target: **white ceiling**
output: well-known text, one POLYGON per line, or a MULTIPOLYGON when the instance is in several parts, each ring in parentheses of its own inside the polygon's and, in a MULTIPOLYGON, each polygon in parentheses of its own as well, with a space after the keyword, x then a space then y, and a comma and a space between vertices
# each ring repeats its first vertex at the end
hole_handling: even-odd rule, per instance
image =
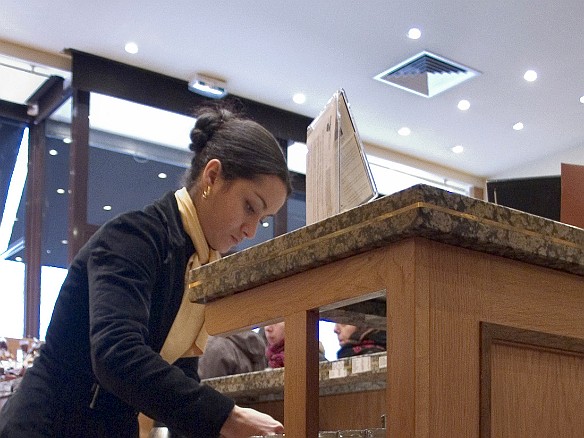
POLYGON ((81 2, 69 0, 0 0, 0 40, 54 53, 71 48, 145 68, 188 81, 198 71, 226 77, 231 93, 314 118, 337 88, 345 88, 362 138, 369 143, 478 177, 492 178, 546 159, 564 156, 581 157, 584 165, 584 105, 578 101, 584 94, 584 31, 584 3, 580 0, 545 1, 451 0, 390 1, 386 0, 285 1, 271 0, 210 1, 176 0, 161 3, 154 0, 81 2), (430 99, 372 80, 374 76, 424 50, 426 50, 478 71, 482 74, 430 99), (423 36, 417 41, 406 38, 409 27, 420 27, 423 36), (135 56, 123 52, 127 41, 137 42, 140 50, 135 56), (522 77, 527 69, 537 70, 538 80, 529 84, 522 77), (292 94, 302 91, 308 97, 304 106, 293 103, 292 94), (460 99, 468 99, 472 105, 466 113, 456 108, 460 99), (456 144, 464 145, 464 153, 456 155, 449 149, 456 144), (404 125, 413 131, 407 138, 396 133, 404 125), (519 120, 526 126, 521 132, 511 128, 519 120))

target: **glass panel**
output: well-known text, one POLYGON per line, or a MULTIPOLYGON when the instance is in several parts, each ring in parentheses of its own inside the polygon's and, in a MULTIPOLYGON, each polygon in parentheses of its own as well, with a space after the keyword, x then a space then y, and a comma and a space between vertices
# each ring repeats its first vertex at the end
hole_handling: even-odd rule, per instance
POLYGON ((294 191, 290 196, 287 201, 287 231, 289 232, 297 229, 302 227, 306 225, 306 196, 305 192, 294 191))
POLYGON ((169 191, 174 191, 181 187, 184 174, 190 163, 191 153, 188 149, 190 131, 194 125, 196 119, 142 105, 93 93, 90 98, 90 143, 87 222, 98 226, 119 214, 127 211, 139 209, 159 198, 169 191))
POLYGON ((47 328, 51 318, 54 304, 61 286, 67 273, 68 261, 68 255, 67 238, 68 234, 69 170, 69 161, 71 137, 71 121, 70 117, 72 102, 69 98, 51 117, 46 126, 46 145, 44 158, 45 170, 41 255, 41 277, 39 338, 44 341, 47 328))
POLYGON ((0 318, 0 336, 22 338, 24 318, 24 265, 23 260, 24 236, 25 185, 27 173, 28 149, 28 128, 23 124, 0 118, 0 205, 2 206, 0 228, 0 277, 2 281, 2 287, 0 291, 0 299, 2 311, 0 318))

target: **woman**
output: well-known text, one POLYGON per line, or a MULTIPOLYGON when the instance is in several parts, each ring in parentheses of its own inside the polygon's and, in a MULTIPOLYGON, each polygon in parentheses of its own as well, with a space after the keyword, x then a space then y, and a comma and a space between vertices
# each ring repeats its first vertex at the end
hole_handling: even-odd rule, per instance
MULTIPOLYGON (((265 326, 264 331, 267 345, 265 352, 269 368, 277 368, 284 367, 285 363, 285 322, 280 322, 278 323, 272 324, 265 326)), ((319 340, 319 352, 318 361, 326 361, 324 346, 319 340)))
POLYGON ((334 327, 334 332, 337 336, 339 342, 340 348, 337 353, 337 359, 367 354, 371 354, 386 351, 386 331, 360 326, 336 323, 334 327))
POLYGON ((167 195, 141 211, 125 213, 105 224, 80 251, 72 263, 57 300, 41 354, 26 374, 20 387, 0 413, 0 437, 136 437, 138 433, 137 415, 140 411, 186 437, 245 437, 283 432, 283 426, 268 415, 236 406, 232 400, 199 382, 193 352, 200 354, 205 340, 201 309, 188 301, 185 291, 185 274, 193 267, 212 261, 244 239, 254 237, 259 221, 281 209, 290 191, 289 176, 285 159, 276 139, 260 125, 221 109, 206 109, 199 113, 191 135, 191 150, 195 153, 183 189, 167 195))

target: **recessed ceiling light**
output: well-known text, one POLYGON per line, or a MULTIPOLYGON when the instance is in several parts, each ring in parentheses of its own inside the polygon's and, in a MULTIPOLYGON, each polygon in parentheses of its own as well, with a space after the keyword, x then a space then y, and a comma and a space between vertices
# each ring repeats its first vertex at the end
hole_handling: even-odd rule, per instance
POLYGON ((464 151, 464 147, 461 145, 455 145, 455 146, 451 148, 452 152, 458 154, 462 153, 464 151))
POLYGON ((66 239, 62 239, 64 240, 61 240, 61 243, 64 245, 68 244, 68 241, 66 239))
POLYGON ((584 96, 581 96, 579 100, 581 104, 582 102, 584 105, 584 96))
POLYGON ((158 177, 161 179, 165 179, 167 178, 167 174, 163 172, 162 172, 158 174, 158 177))
POLYGON ((525 127, 524 126, 522 122, 518 122, 513 125, 513 129, 517 131, 521 130, 525 127))
POLYGON ((464 100, 464 99, 459 101, 457 106, 461 111, 465 111, 469 109, 470 107, 470 103, 468 100, 464 100))
POLYGON ((50 149, 52 150, 49 150, 49 155, 54 156, 58 155, 58 151, 54 149, 50 149))
POLYGON ((23 261, 22 257, 18 256, 16 256, 14 260, 18 262, 22 262, 23 261))
POLYGON ((125 51, 130 54, 137 54, 139 50, 138 46, 136 43, 132 42, 128 42, 125 46, 125 51))
POLYGON ((408 34, 407 33, 408 38, 415 40, 419 39, 421 36, 421 30, 417 28, 414 27, 414 28, 409 29, 408 34))
POLYGON ((64 194, 65 192, 65 190, 61 188, 59 188, 58 190, 57 188, 57 193, 60 194, 64 194))
POLYGON ((306 98, 305 94, 301 93, 297 93, 293 95, 293 101, 297 104, 303 104, 306 102, 306 98))
POLYGON ((524 75, 524 79, 529 82, 532 82, 536 80, 538 75, 537 74, 534 70, 527 70, 524 75))
POLYGON ((107 211, 111 211, 112 209, 113 208, 109 205, 105 205, 104 207, 103 205, 103 210, 107 211))
POLYGON ((408 136, 412 133, 411 132, 410 128, 406 127, 403 127, 398 130, 398 134, 402 136, 408 136))

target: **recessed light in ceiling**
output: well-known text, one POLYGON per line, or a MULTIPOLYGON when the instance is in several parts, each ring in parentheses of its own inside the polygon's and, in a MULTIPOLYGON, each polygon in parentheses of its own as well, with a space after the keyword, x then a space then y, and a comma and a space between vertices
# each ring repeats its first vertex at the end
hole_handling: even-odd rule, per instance
POLYGON ((163 172, 162 172, 158 174, 158 177, 161 179, 165 179, 167 178, 167 174, 163 172))
POLYGON ((297 104, 303 104, 306 102, 306 98, 305 94, 301 93, 297 93, 293 95, 293 101, 297 104))
POLYGON ((65 192, 66 191, 62 188, 60 188, 56 190, 58 194, 64 194, 65 192))
POLYGON ((461 145, 455 145, 455 146, 451 148, 452 152, 458 154, 462 153, 464 151, 464 147, 461 145))
POLYGON ((527 70, 524 75, 524 79, 529 82, 532 82, 536 80, 538 75, 536 74, 538 73, 533 70, 527 70))
POLYGON ((412 133, 411 132, 410 128, 406 127, 403 127, 398 130, 398 134, 402 136, 408 136, 412 133))
POLYGON ((414 28, 409 29, 408 34, 407 33, 408 38, 415 40, 419 39, 421 36, 421 30, 417 28, 414 27, 414 28))
POLYGON ((470 103, 468 100, 464 100, 464 99, 458 102, 457 106, 459 110, 464 111, 468 110, 470 107, 470 103))
POLYGON ((517 131, 521 130, 525 127, 524 126, 522 122, 518 122, 513 125, 513 129, 517 131))
POLYGON ((130 54, 137 54, 139 50, 138 46, 136 43, 132 42, 129 42, 125 44, 125 51, 130 54))
POLYGON ((581 104, 582 102, 584 105, 584 96, 581 96, 579 100, 581 104))
POLYGON ((111 211, 112 209, 113 208, 109 205, 104 205, 103 208, 103 210, 107 211, 111 211))
POLYGON ((375 76, 374 79, 427 98, 432 97, 465 81, 481 73, 463 65, 426 51, 424 51, 375 76))

